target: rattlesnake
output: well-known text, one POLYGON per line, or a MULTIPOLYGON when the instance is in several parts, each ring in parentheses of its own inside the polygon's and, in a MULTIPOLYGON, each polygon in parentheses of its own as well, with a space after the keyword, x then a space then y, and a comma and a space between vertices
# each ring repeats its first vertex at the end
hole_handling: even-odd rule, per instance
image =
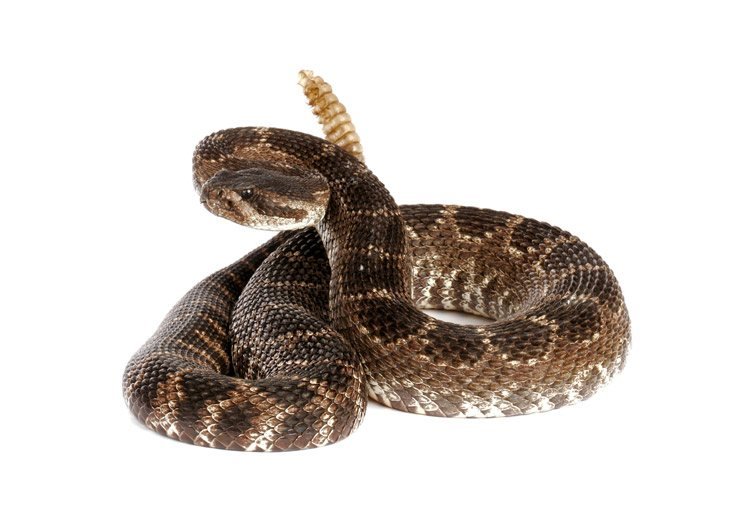
POLYGON ((194 154, 194 182, 206 209, 249 227, 286 230, 243 259, 201 281, 173 308, 151 339, 131 359, 124 373, 124 396, 133 413, 149 427, 178 440, 214 447, 249 450, 283 450, 315 447, 340 440, 352 432, 362 420, 368 397, 399 410, 438 416, 489 417, 546 411, 587 398, 624 366, 630 338, 629 318, 620 289, 612 271, 591 248, 574 236, 548 224, 504 212, 450 205, 397 205, 380 181, 352 154, 329 141, 289 130, 247 127, 220 131, 202 139, 194 154), (472 326, 439 321, 418 309, 460 310, 492 319, 488 324, 472 326))

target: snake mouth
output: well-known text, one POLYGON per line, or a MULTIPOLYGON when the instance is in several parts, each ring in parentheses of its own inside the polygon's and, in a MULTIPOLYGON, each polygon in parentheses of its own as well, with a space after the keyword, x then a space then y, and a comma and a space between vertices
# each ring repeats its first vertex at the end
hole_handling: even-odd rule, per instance
POLYGON ((243 201, 250 198, 252 193, 249 189, 242 193, 230 189, 205 187, 201 194, 200 201, 210 210, 220 208, 232 210, 240 206, 243 201))
POLYGON ((249 213, 244 203, 245 200, 239 192, 229 189, 204 187, 200 200, 203 205, 212 213, 243 225, 248 225, 247 217, 249 213))

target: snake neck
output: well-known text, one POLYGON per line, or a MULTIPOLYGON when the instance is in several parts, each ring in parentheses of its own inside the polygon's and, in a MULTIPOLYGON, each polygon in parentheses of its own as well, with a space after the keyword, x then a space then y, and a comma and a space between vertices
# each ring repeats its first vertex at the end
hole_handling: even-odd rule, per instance
POLYGON ((317 227, 326 249, 332 272, 330 283, 330 307, 335 327, 350 323, 353 317, 362 318, 368 316, 364 312, 376 303, 409 301, 411 270, 404 223, 399 210, 389 193, 363 164, 361 168, 350 171, 343 171, 328 180, 331 189, 329 204, 324 218, 317 227))
POLYGON ((368 172, 341 179, 333 185, 337 188, 330 195, 330 202, 324 217, 317 228, 327 251, 332 272, 330 302, 340 308, 349 308, 362 299, 377 295, 390 295, 407 296, 410 288, 410 266, 408 262, 405 228, 398 208, 393 200, 377 179, 368 172))

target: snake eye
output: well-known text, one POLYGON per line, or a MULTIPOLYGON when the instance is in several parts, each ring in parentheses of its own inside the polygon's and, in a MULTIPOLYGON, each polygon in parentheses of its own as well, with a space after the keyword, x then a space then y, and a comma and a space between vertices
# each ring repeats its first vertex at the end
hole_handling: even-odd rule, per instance
POLYGON ((240 196, 242 200, 247 200, 254 196, 254 190, 251 188, 246 188, 239 191, 239 196, 240 196))

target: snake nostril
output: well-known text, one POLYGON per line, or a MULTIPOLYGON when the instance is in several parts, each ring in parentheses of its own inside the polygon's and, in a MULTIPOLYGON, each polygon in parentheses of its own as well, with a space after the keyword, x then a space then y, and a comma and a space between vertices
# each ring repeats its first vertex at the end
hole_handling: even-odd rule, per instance
POLYGON ((223 191, 221 191, 218 195, 217 197, 221 200, 226 209, 230 210, 235 208, 235 203, 234 199, 232 195, 228 194, 223 191))

